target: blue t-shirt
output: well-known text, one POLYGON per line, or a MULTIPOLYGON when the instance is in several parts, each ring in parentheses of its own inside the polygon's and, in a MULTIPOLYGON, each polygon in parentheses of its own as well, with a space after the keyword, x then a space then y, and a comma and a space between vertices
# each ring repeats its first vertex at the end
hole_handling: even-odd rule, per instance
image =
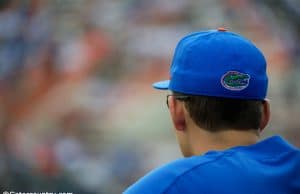
POLYGON ((300 150, 287 143, 285 140, 278 136, 273 136, 258 143, 248 146, 241 146, 235 147, 222 151, 210 151, 203 155, 180 159, 165 165, 149 173, 127 189, 123 194, 300 194, 300 150))

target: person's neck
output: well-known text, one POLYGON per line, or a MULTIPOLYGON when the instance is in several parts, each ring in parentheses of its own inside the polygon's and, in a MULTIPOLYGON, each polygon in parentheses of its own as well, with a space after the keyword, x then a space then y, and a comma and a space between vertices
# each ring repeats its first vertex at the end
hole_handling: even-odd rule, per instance
POLYGON ((200 155, 213 150, 217 151, 218 150, 225 150, 233 147, 240 146, 245 146, 257 143, 259 138, 259 134, 257 130, 249 130, 245 131, 241 130, 232 130, 230 129, 222 131, 216 132, 211 132, 201 129, 197 129, 195 133, 191 135, 191 139, 190 143, 191 149, 193 155, 200 155))

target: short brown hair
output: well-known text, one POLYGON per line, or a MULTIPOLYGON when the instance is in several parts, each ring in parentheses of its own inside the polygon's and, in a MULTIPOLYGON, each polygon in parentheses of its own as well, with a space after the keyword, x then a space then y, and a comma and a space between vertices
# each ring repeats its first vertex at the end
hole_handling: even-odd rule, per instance
POLYGON ((259 129, 260 124, 262 115, 262 101, 256 100, 246 100, 227 98, 216 97, 200 96, 189 95, 173 92, 175 96, 180 95, 188 96, 189 97, 184 99, 185 106, 194 122, 200 127, 206 130, 214 132, 227 129, 246 130, 255 129, 259 129))

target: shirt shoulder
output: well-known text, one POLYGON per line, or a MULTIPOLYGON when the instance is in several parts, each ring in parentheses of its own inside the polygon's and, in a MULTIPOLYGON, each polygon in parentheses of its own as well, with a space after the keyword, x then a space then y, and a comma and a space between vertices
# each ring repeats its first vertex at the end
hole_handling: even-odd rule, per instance
POLYGON ((169 189, 176 181, 178 179, 186 173, 187 173, 193 169, 206 164, 214 161, 218 159, 219 154, 215 154, 211 155, 210 154, 206 154, 202 156, 195 156, 187 158, 179 159, 162 166, 150 172, 146 175, 140 179, 126 190, 125 190, 123 194, 156 194, 165 193, 168 189, 169 194, 169 189))
POLYGON ((299 181, 300 160, 299 149, 295 148, 279 137, 275 136, 249 146, 239 146, 231 148, 227 150, 219 151, 210 151, 201 156, 195 156, 174 161, 159 168, 149 173, 126 190, 123 194, 176 194, 183 193, 187 194, 204 193, 223 193, 223 191, 228 191, 228 193, 272 193, 276 194, 289 193, 299 193, 300 187, 299 181), (249 184, 254 186, 249 188, 249 184))

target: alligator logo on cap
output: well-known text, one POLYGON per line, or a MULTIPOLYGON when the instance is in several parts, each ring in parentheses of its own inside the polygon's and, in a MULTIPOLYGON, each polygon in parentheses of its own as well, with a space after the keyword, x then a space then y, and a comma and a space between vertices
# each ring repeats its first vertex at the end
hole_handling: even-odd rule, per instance
POLYGON ((245 73, 243 73, 236 71, 229 71, 223 75, 221 79, 221 83, 226 89, 234 91, 239 91, 244 89, 248 87, 250 78, 250 75, 245 73))

